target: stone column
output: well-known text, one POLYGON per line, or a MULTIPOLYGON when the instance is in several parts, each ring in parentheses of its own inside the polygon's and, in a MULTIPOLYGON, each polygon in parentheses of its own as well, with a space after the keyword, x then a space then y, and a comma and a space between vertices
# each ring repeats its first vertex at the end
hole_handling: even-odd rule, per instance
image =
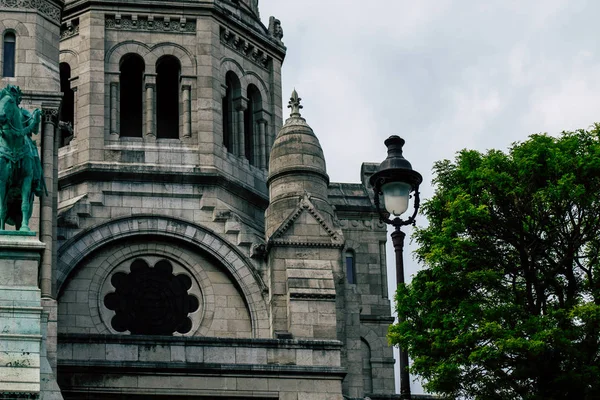
POLYGON ((119 136, 118 123, 118 97, 119 83, 115 81, 110 83, 110 135, 119 136))
POLYGON ((154 101, 154 88, 155 88, 154 84, 149 84, 147 83, 145 88, 146 98, 146 136, 156 136, 155 127, 155 120, 154 105, 153 107, 154 101))
POLYGON ((145 106, 146 136, 152 137, 156 137, 156 116, 155 97, 156 75, 147 74, 145 77, 145 106))
POLYGON ((235 155, 245 158, 245 140, 244 117, 244 113, 247 108, 248 99, 240 97, 234 100, 235 119, 234 132, 234 137, 236 137, 237 149, 234 147, 237 151, 234 152, 235 155))
POLYGON ((267 126, 267 122, 264 118, 258 121, 259 132, 258 137, 259 144, 258 149, 259 160, 258 163, 259 168, 263 169, 267 169, 267 153, 268 153, 266 132, 267 126))
POLYGON ((55 134, 58 116, 58 108, 46 108, 42 109, 43 117, 42 148, 41 158, 46 186, 49 194, 41 197, 40 240, 46 244, 42 259, 40 284, 42 297, 52 297, 52 275, 54 236, 54 223, 56 219, 54 203, 55 190, 55 134))
POLYGON ((191 137, 191 85, 183 85, 182 88, 183 116, 183 122, 182 135, 185 139, 191 137))
POLYGON ((73 132, 73 136, 71 140, 75 139, 77 135, 77 117, 78 113, 77 109, 78 105, 78 97, 77 86, 72 86, 71 88, 73 92, 73 127, 72 125, 73 132))

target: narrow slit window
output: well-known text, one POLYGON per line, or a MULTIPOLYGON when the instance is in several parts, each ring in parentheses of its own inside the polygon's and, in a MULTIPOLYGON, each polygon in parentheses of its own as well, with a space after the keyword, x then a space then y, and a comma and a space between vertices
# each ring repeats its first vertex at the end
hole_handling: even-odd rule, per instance
POLYGON ((235 137, 236 133, 240 130, 237 124, 236 112, 234 105, 234 100, 240 97, 241 92, 239 79, 237 77, 233 72, 229 71, 226 75, 225 79, 226 87, 226 93, 222 103, 223 133, 223 144, 227 149, 228 152, 238 155, 240 150, 237 147, 241 139, 235 137))
POLYGON ((257 125, 257 112, 261 111, 262 100, 260 92, 256 86, 251 84, 247 89, 248 103, 247 108, 244 113, 245 131, 245 156, 251 165, 258 166, 260 157, 259 152, 260 143, 259 141, 257 125))
POLYGON ((15 56, 16 42, 16 38, 15 34, 11 32, 7 32, 4 36, 3 51, 3 77, 15 77, 15 56))
POLYGON ((355 258, 354 251, 350 250, 348 250, 345 254, 346 274, 348 283, 351 284, 356 284, 356 277, 355 258))

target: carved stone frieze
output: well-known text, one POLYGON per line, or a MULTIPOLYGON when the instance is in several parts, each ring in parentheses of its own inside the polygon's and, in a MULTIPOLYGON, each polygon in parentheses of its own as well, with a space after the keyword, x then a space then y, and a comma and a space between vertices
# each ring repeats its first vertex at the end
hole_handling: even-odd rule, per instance
POLYGON ((0 0, 0 6, 11 8, 17 8, 34 9, 54 22, 60 25, 61 15, 61 11, 59 7, 49 1, 45 0, 0 0))
POLYGON ((139 31, 152 31, 165 32, 188 33, 196 33, 196 20, 189 20, 184 17, 176 18, 164 17, 156 18, 152 16, 122 15, 116 15, 107 15, 105 18, 105 27, 108 29, 122 30, 139 31))
POLYGON ((7 400, 25 399, 32 400, 38 400, 39 398, 39 393, 37 392, 14 392, 2 391, 4 392, 0 392, 0 400, 6 399, 7 400))
POLYGON ((256 45, 241 37, 227 28, 221 26, 220 33, 221 43, 234 50, 261 67, 266 69, 272 59, 267 53, 256 45))

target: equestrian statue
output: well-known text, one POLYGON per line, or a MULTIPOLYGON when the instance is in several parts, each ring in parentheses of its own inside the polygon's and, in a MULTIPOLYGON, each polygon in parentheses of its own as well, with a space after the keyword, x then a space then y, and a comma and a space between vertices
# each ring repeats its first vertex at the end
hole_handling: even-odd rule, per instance
POLYGON ((5 230, 5 224, 14 225, 17 230, 26 232, 30 231, 29 222, 32 212, 34 195, 41 197, 43 193, 47 194, 42 170, 42 166, 36 144, 32 137, 33 133, 37 135, 41 119, 41 111, 37 108, 32 113, 19 107, 22 97, 22 92, 18 86, 9 85, 0 92, 0 230, 5 230))

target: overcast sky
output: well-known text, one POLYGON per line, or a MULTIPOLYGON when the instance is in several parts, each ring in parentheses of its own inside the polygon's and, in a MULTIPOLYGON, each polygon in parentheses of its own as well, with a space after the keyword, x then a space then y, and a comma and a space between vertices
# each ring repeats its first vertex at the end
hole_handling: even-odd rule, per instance
MULTIPOLYGON (((405 138, 404 155, 425 178, 420 192, 425 199, 433 194, 431 169, 434 162, 441 159, 453 159, 456 151, 465 148, 484 150, 494 148, 505 150, 515 141, 523 141, 532 133, 546 132, 556 134, 563 130, 586 128, 600 120, 600 65, 598 21, 600 2, 579 0, 455 0, 370 0, 259 0, 261 18, 266 25, 271 14, 281 20, 287 53, 283 68, 283 94, 285 105, 294 86, 303 100, 303 114, 319 138, 324 151, 331 180, 335 182, 358 182, 361 162, 381 162, 387 153, 383 141, 393 133, 405 138)), ((418 269, 410 254, 405 254, 407 278, 418 269)))

